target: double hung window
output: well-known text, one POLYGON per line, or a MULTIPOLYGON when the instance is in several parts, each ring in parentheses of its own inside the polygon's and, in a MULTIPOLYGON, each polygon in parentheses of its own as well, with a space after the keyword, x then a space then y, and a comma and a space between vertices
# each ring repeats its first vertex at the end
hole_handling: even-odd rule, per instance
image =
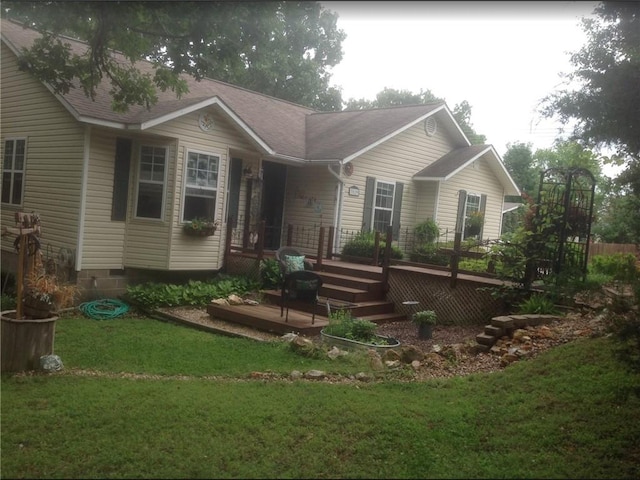
POLYGON ((374 231, 385 232, 387 227, 392 224, 394 202, 395 190, 395 184, 381 181, 376 181, 375 200, 373 212, 373 227, 374 231))
POLYGON ((150 146, 141 146, 138 182, 138 188, 136 210, 136 217, 143 218, 161 219, 163 214, 164 193, 166 188, 167 154, 167 149, 164 147, 150 146))
POLYGON ((6 139, 4 147, 3 169, 2 180, 2 203, 13 205, 22 205, 23 197, 25 171, 26 149, 26 139, 6 139))
POLYGON ((193 151, 188 151, 187 156, 185 170, 185 184, 183 200, 182 222, 190 221, 196 218, 211 220, 215 219, 216 204, 220 163, 220 157, 216 155, 193 151))

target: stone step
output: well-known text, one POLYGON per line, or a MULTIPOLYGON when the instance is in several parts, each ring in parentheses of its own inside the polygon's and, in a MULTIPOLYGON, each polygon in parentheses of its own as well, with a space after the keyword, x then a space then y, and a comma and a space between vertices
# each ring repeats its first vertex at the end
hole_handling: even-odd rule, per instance
POLYGON ((489 346, 489 347, 494 345, 497 339, 494 336, 485 334, 483 333, 484 334, 479 334, 476 336, 476 340, 478 344, 489 346))
POLYGON ((498 327, 493 325, 485 325, 484 329, 484 333, 491 336, 495 337, 497 339, 505 335, 505 331, 502 327, 498 327))

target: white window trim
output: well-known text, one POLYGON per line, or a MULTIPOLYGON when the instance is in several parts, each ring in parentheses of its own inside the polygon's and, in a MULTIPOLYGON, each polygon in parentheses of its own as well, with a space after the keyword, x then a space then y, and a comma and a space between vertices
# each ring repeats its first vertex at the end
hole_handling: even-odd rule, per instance
MULTIPOLYGON (((135 203, 133 213, 135 219, 147 221, 164 221, 167 190, 167 179, 169 167, 169 156, 170 146, 168 145, 149 143, 140 143, 137 149, 138 159, 137 157, 138 166, 136 176, 135 203), (164 177, 162 183, 163 188, 160 218, 140 217, 137 214, 137 209, 139 197, 139 187, 141 182, 142 150, 145 147, 160 148, 165 148, 165 160, 164 177)), ((154 181, 145 181, 145 183, 154 184, 160 184, 160 182, 154 181)))
POLYGON ((183 158, 183 176, 180 201, 180 220, 181 224, 187 223, 184 219, 184 211, 186 198, 187 180, 187 166, 189 157, 189 153, 193 153, 206 155, 218 158, 218 174, 215 188, 206 187, 205 189, 210 190, 215 192, 215 201, 213 211, 217 213, 218 207, 218 203, 220 199, 220 184, 222 161, 223 157, 221 153, 213 151, 206 151, 185 147, 183 158))
POLYGON ((478 209, 473 211, 478 212, 480 211, 480 206, 482 199, 482 195, 479 193, 471 192, 467 192, 466 198, 465 199, 465 203, 463 221, 462 231, 464 232, 466 228, 466 223, 468 215, 469 197, 473 196, 478 198, 478 209))
POLYGON ((373 202, 372 209, 371 226, 372 230, 375 229, 375 214, 378 209, 387 211, 387 210, 391 212, 391 216, 389 226, 393 226, 393 215, 395 204, 395 197, 397 182, 390 180, 378 179, 376 178, 374 185, 373 202), (377 192, 377 188, 379 183, 393 185, 393 189, 392 202, 391 208, 381 207, 376 207, 377 192))
MULTIPOLYGON (((1 202, 4 205, 15 207, 22 207, 24 203, 25 191, 25 184, 27 167, 28 149, 28 144, 27 137, 8 137, 3 139, 2 144, 3 163, 2 174, 4 175, 5 171, 4 164, 4 155, 6 144, 6 142, 11 141, 15 142, 23 140, 25 144, 24 149, 24 155, 23 170, 10 169, 11 173, 18 172, 22 172, 21 192, 22 192, 19 204, 1 202)), ((14 183, 12 180, 11 185, 11 189, 9 193, 9 198, 12 198, 14 183)), ((15 160, 15 147, 14 150, 14 156, 13 160, 15 160)), ((12 167, 13 167, 14 163, 12 160, 12 167)))

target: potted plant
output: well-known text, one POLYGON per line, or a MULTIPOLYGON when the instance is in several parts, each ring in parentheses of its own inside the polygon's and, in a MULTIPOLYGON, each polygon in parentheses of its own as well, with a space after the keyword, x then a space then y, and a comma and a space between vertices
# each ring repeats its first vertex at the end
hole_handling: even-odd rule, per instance
POLYGON ((216 220, 210 220, 197 217, 190 221, 186 222, 183 226, 183 230, 185 234, 192 236, 213 236, 219 225, 219 222, 216 220))
POLYGON ((432 331, 433 327, 436 323, 436 315, 435 311, 431 310, 422 310, 424 311, 419 311, 413 314, 412 321, 418 325, 418 334, 419 338, 426 339, 432 338, 432 331))
POLYGON ((466 218, 465 227, 465 237, 474 236, 478 235, 481 232, 484 221, 484 215, 481 211, 477 211, 469 214, 470 215, 466 218))
POLYGON ((61 284, 54 275, 32 271, 25 278, 25 288, 23 298, 23 308, 24 314, 32 318, 37 319, 48 318, 61 309, 72 305, 78 293, 77 286, 69 284, 67 285, 61 284))

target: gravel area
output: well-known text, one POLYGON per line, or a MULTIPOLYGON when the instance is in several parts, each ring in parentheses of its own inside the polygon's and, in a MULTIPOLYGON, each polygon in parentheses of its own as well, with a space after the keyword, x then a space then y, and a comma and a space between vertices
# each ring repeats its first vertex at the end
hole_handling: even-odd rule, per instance
MULTIPOLYGON (((424 360, 414 367, 414 379, 419 380, 466 375, 472 373, 497 371, 506 367, 510 362, 504 362, 504 350, 513 350, 520 346, 505 342, 502 346, 502 352, 476 353, 474 348, 477 344, 474 338, 484 330, 483 326, 453 326, 435 325, 431 339, 418 339, 418 327, 410 321, 399 321, 379 325, 377 333, 398 339, 403 346, 412 345, 419 348, 425 355, 424 360)), ((605 335, 608 324, 604 315, 599 315, 594 311, 586 311, 581 313, 570 312, 562 320, 538 327, 528 327, 524 333, 528 338, 526 350, 518 349, 518 358, 533 358, 542 351, 573 340, 580 337, 605 335)), ((195 323, 227 334, 243 336, 262 341, 277 341, 281 336, 224 321, 210 318, 205 309, 181 307, 159 309, 161 312, 191 323, 195 323)), ((320 342, 320 336, 310 338, 315 342, 320 342)))

